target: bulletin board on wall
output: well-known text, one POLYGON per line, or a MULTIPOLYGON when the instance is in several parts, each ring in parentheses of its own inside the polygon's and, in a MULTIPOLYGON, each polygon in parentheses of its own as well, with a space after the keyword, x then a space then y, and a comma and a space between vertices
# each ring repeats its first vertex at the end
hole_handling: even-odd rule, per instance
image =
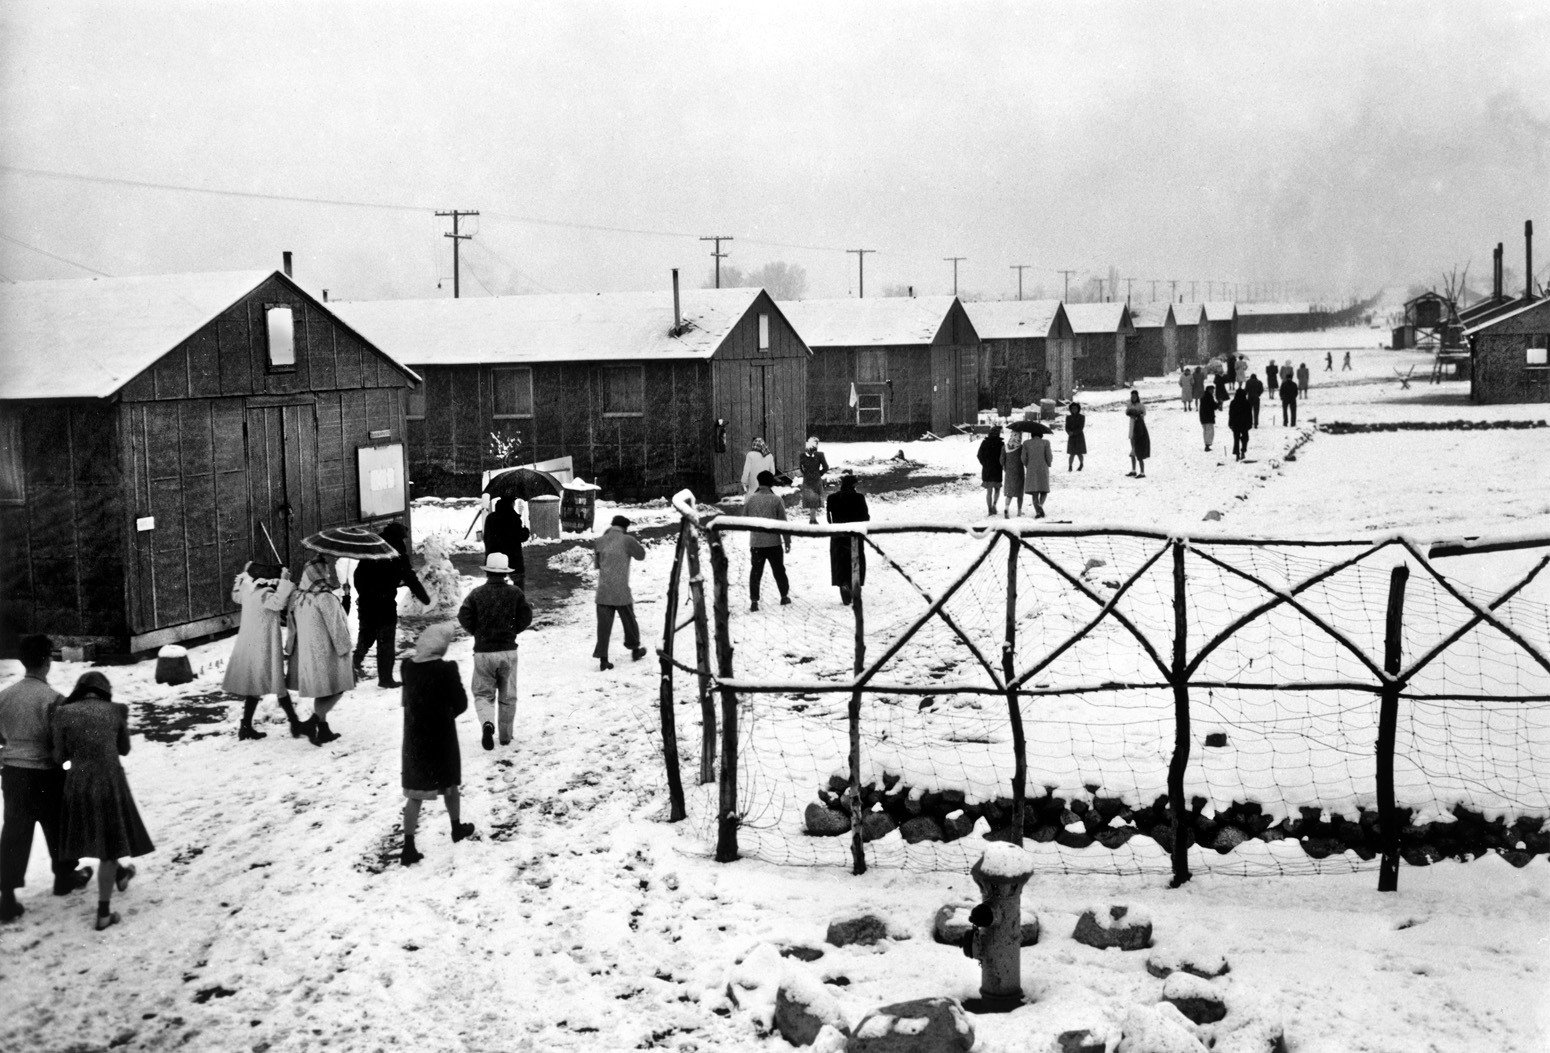
POLYGON ((358 480, 361 517, 368 520, 404 514, 407 506, 407 487, 404 450, 402 442, 358 448, 358 480))

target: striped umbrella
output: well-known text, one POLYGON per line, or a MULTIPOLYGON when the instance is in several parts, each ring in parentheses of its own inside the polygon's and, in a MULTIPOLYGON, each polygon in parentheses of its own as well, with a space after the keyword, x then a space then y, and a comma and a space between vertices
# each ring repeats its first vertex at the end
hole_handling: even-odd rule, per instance
POLYGON ((345 526, 325 529, 308 537, 301 542, 304 547, 331 556, 359 560, 388 560, 398 558, 400 554, 392 545, 371 529, 358 526, 345 526))

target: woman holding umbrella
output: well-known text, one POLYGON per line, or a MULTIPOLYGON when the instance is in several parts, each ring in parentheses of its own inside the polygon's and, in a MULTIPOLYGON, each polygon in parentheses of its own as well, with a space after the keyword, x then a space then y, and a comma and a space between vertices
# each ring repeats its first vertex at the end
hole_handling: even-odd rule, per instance
POLYGON ((301 724, 313 744, 319 747, 340 737, 329 726, 327 716, 344 692, 354 687, 351 640, 346 614, 339 594, 341 587, 335 568, 340 556, 358 559, 396 559, 399 553, 374 532, 358 526, 325 530, 304 540, 303 545, 317 553, 303 566, 290 606, 290 632, 285 650, 290 659, 288 686, 295 693, 313 699, 313 715, 301 724))
POLYGON ((1140 399, 1138 391, 1132 389, 1125 410, 1129 423, 1130 453, 1132 468, 1127 477, 1145 478, 1145 460, 1150 456, 1150 445, 1149 434, 1144 420, 1145 407, 1140 399))
POLYGON ((1045 498, 1050 488, 1050 468, 1053 462, 1052 446, 1046 437, 1050 431, 1042 425, 1035 423, 1030 429, 1029 436, 1022 445, 1021 451, 1026 493, 1032 497, 1036 518, 1044 518, 1046 514, 1043 507, 1045 498))

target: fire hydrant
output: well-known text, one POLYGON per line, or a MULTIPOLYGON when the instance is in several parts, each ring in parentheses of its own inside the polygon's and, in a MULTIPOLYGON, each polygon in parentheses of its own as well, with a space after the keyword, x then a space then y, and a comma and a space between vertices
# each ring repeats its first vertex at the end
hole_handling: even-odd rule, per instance
POLYGON ((969 920, 973 927, 964 944, 965 955, 980 960, 982 974, 979 1005, 967 1004, 973 1012, 1008 1012, 1024 1003, 1021 981, 1021 894, 1033 871, 1033 858, 1019 846, 1003 842, 989 844, 970 874, 982 893, 982 902, 971 910, 969 920))

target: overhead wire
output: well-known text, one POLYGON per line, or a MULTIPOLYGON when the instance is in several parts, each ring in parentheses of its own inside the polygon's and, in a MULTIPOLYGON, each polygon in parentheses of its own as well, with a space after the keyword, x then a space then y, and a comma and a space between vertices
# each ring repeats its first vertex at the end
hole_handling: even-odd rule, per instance
POLYGON ((6 241, 39 254, 103 277, 111 277, 108 273, 34 245, 30 244, 0 231, 0 238, 6 241))

